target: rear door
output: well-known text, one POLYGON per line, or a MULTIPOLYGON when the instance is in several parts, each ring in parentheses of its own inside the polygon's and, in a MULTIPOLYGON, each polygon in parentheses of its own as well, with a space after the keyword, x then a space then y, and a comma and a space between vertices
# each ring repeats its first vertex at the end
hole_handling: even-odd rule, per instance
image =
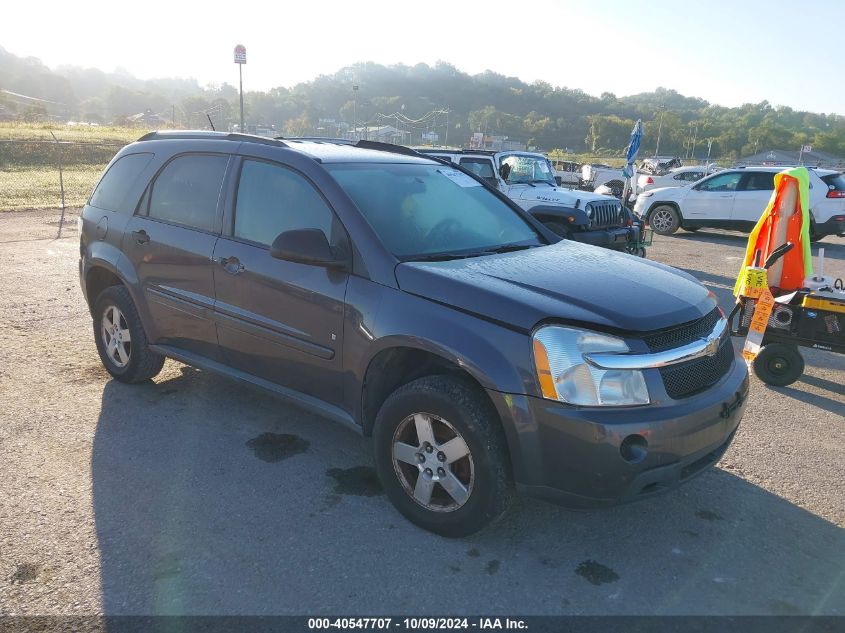
POLYGON ((342 404, 342 335, 344 304, 348 272, 271 258, 269 246, 281 232, 296 229, 316 228, 323 231, 334 249, 349 248, 346 232, 323 196, 303 174, 283 164, 250 158, 240 159, 237 187, 227 205, 225 229, 214 250, 217 331, 224 361, 232 367, 333 404, 342 404))
POLYGON ((229 159, 229 155, 191 153, 177 156, 167 163, 153 181, 141 200, 124 236, 123 249, 138 275, 140 284, 153 321, 149 335, 154 343, 168 345, 213 359, 218 357, 217 335, 213 317, 214 291, 212 257, 220 229, 222 212, 221 193, 229 159))
POLYGON ((683 199, 681 211, 685 219, 696 221, 714 220, 719 221, 729 221, 732 216, 734 201, 737 189, 742 178, 744 172, 722 172, 702 181, 691 188, 683 199))
POLYGON ((749 171, 744 174, 735 196, 732 220, 743 222, 756 223, 760 218, 770 199, 774 189, 774 172, 766 171, 749 171))

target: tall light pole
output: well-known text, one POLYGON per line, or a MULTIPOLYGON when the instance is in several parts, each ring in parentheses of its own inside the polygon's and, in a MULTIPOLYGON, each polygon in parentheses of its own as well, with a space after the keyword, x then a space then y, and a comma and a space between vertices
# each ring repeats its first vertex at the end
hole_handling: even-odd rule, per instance
POLYGON ((661 104, 661 106, 659 106, 660 116, 655 153, 655 157, 659 156, 659 147, 662 128, 663 116, 665 109, 665 105, 661 104))
POLYGON ((353 136, 358 136, 358 140, 360 140, 360 137, 357 133, 357 95, 359 88, 358 84, 353 84, 352 88, 353 92, 353 136))
POLYGON ((237 45, 234 50, 234 61, 239 67, 240 108, 240 133, 245 133, 244 114, 243 87, 242 76, 242 69, 246 62, 246 48, 242 45, 237 45))

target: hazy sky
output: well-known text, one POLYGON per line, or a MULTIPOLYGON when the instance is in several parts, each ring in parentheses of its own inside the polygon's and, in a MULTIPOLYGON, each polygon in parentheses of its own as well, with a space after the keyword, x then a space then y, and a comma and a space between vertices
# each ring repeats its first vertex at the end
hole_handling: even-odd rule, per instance
POLYGON ((372 0, 271 2, 235 1, 180 2, 176 0, 47 2, 6 2, 0 14, 0 44, 12 53, 39 57, 50 67, 67 64, 113 69, 123 67, 141 78, 168 76, 196 77, 200 83, 238 82, 231 49, 239 42, 247 47, 248 63, 243 72, 246 90, 294 85, 359 61, 412 64, 444 60, 471 74, 489 69, 529 81, 538 79, 596 94, 608 91, 620 96, 666 87, 728 106, 764 100, 810 111, 845 113, 845 81, 841 80, 843 0, 815 0, 811 3, 749 0, 554 0, 526 2, 489 0, 412 2, 372 0))

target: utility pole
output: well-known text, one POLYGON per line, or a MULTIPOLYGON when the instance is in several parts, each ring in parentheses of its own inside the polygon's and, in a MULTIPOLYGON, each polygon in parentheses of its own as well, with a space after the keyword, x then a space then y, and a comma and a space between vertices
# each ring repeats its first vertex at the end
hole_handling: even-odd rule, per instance
POLYGON ((659 125, 658 130, 656 147, 655 152, 655 156, 659 156, 659 148, 662 128, 663 116, 665 109, 665 105, 661 104, 658 109, 660 113, 659 125))
POLYGON ((449 120, 449 111, 448 106, 445 111, 446 117, 446 126, 444 142, 444 146, 448 147, 448 142, 449 120))
POLYGON ((237 45, 234 50, 234 61, 239 67, 240 108, 240 133, 245 133, 244 112, 243 85, 242 78, 242 69, 246 62, 246 48, 242 45, 237 45))

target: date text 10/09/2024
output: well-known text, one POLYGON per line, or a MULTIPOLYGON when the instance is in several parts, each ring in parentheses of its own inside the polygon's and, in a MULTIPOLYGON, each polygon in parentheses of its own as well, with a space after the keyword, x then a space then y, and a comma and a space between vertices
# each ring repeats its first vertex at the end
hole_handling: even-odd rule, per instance
POLYGON ((397 628, 407 630, 475 629, 482 630, 523 630, 528 628, 524 620, 511 618, 485 617, 472 619, 468 618, 428 618, 424 617, 404 618, 358 618, 308 618, 308 628, 312 630, 327 629, 366 629, 385 630, 397 628))

